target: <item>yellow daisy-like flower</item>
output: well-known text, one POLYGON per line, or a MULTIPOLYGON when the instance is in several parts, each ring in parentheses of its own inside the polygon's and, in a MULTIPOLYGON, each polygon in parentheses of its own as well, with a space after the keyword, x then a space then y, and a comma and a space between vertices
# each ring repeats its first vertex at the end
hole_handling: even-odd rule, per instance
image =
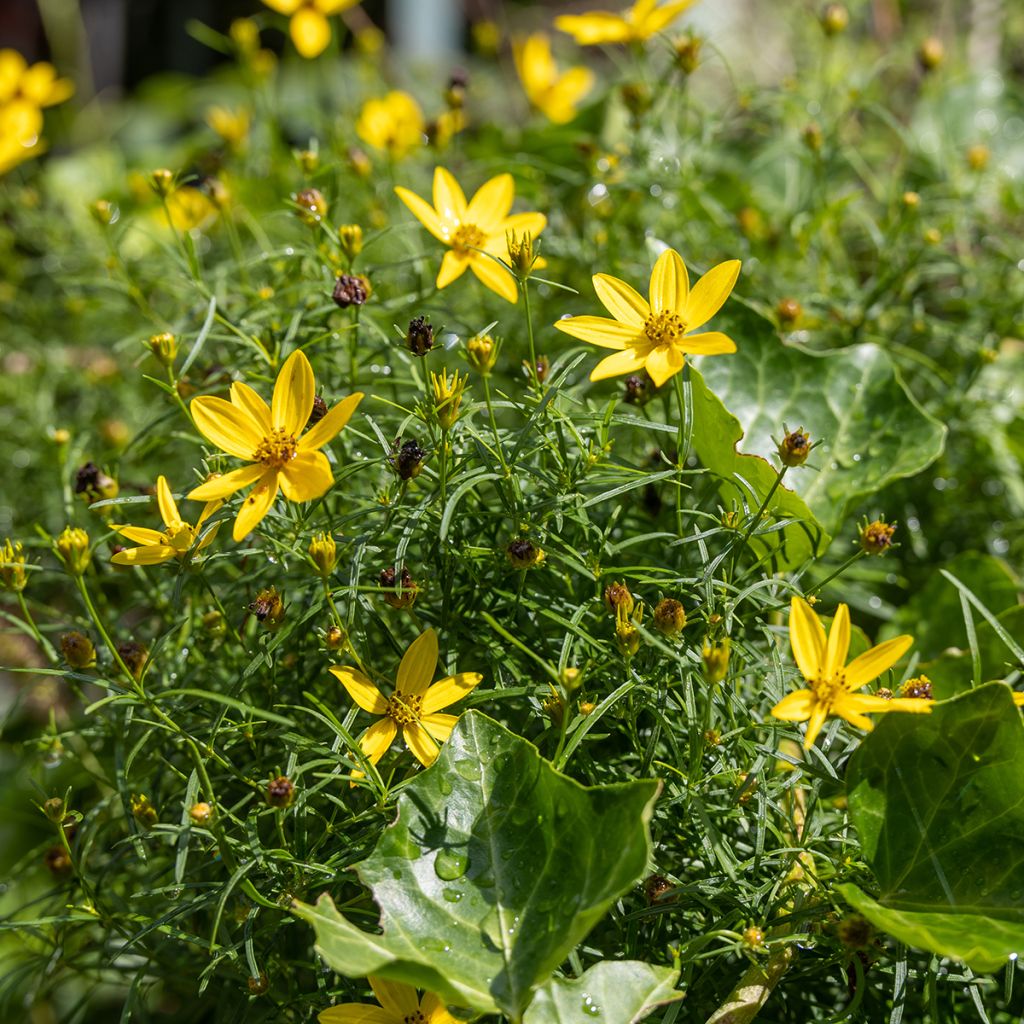
POLYGON ((785 696, 772 710, 771 715, 784 721, 808 723, 804 744, 806 750, 812 746, 827 717, 838 716, 859 728, 870 731, 873 726, 865 714, 895 711, 930 713, 932 701, 918 698, 887 698, 855 692, 893 666, 912 645, 914 639, 908 635, 897 636, 864 652, 845 665, 850 639, 849 609, 845 603, 839 605, 827 637, 819 618, 808 603, 800 597, 793 597, 788 630, 794 658, 809 687, 785 696))
POLYGON ((233 537, 237 542, 245 538, 267 514, 280 488, 287 500, 298 502, 311 501, 323 495, 334 483, 328 459, 319 449, 336 436, 347 423, 364 394, 357 392, 345 398, 303 433, 308 424, 315 397, 315 380, 309 361, 300 350, 289 356, 276 379, 271 407, 249 386, 239 381, 231 384, 230 401, 210 395, 193 398, 190 407, 196 427, 210 442, 228 454, 254 463, 203 483, 188 494, 191 499, 210 501, 224 498, 251 484, 256 484, 242 504, 234 524, 233 537))
POLYGON ((525 40, 514 45, 513 52, 517 71, 529 102, 556 124, 565 124, 576 116, 578 103, 592 88, 594 80, 593 71, 581 66, 573 67, 560 74, 553 57, 549 38, 544 33, 534 33, 525 40))
POLYGON ((71 80, 57 77, 56 71, 50 63, 42 62, 29 66, 21 54, 12 49, 0 49, 0 175, 26 160, 42 152, 45 147, 40 138, 43 126, 43 108, 63 102, 73 94, 74 86, 71 80))
POLYGON ((426 993, 421 1000, 411 986, 371 976, 368 980, 380 1005, 357 1003, 339 1004, 321 1012, 318 1016, 319 1024, 457 1024, 439 997, 432 993, 426 993))
POLYGON ((197 538, 205 521, 224 503, 218 499, 207 502, 194 527, 182 519, 166 479, 162 474, 157 481, 156 492, 159 511, 165 525, 164 531, 126 525, 114 525, 112 529, 141 546, 117 552, 111 558, 112 563, 123 565, 147 565, 158 564, 174 558, 184 559, 189 552, 199 552, 213 541, 218 528, 211 529, 196 545, 197 538))
POLYGON ((305 58, 312 59, 320 55, 330 43, 331 33, 328 17, 354 6, 359 0, 262 0, 268 7, 290 18, 289 33, 298 53, 305 58))
POLYGON ((675 0, 658 7, 658 0, 639 0, 620 15, 609 12, 590 12, 580 15, 563 15, 556 18, 554 24, 556 28, 571 35, 579 45, 620 44, 642 42, 669 27, 684 10, 691 6, 694 0, 675 0))
MULTIPOLYGON (((437 633, 430 627, 409 646, 400 663, 394 692, 388 698, 364 675, 353 668, 336 666, 329 669, 339 680, 359 707, 382 718, 364 732, 359 740, 361 751, 371 763, 376 764, 390 746, 399 731, 414 756, 425 766, 432 765, 440 747, 450 734, 459 716, 438 713, 471 692, 483 678, 480 673, 466 672, 444 678, 431 685, 438 659, 437 633)), ((362 773, 355 772, 353 778, 361 777, 362 773)))
POLYGON ((511 174, 505 173, 486 181, 468 203, 456 179, 444 168, 436 167, 433 181, 433 206, 408 189, 398 186, 394 191, 428 231, 449 248, 444 257, 436 281, 437 289, 445 288, 470 268, 482 283, 509 302, 516 302, 518 295, 516 282, 508 270, 492 258, 507 255, 507 236, 511 233, 535 238, 546 228, 546 216, 538 212, 510 214, 514 198, 514 182, 511 174))
POLYGON ((424 143, 425 122, 421 109, 413 96, 403 91, 395 90, 382 97, 368 100, 363 107, 356 125, 356 133, 363 142, 395 159, 399 159, 424 143))
POLYGON ((717 265, 700 278, 691 290, 685 265, 677 252, 670 249, 661 254, 653 269, 649 286, 649 302, 627 283, 607 274, 597 274, 592 279, 598 298, 615 319, 590 316, 571 317, 557 321, 554 326, 565 333, 600 347, 619 350, 599 362, 590 375, 594 381, 646 369, 654 382, 659 387, 683 368, 685 354, 698 355, 732 353, 737 347, 730 337, 718 331, 691 333, 705 324, 717 313, 733 289, 741 267, 740 260, 731 260, 717 265))

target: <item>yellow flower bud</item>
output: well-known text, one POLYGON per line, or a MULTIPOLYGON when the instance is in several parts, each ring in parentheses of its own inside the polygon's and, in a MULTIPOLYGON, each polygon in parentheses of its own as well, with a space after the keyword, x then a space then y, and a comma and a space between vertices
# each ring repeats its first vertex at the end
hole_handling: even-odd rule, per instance
POLYGON ((55 542, 55 550, 70 575, 75 576, 82 576, 88 568, 90 563, 89 538, 85 530, 66 526, 55 542))
POLYGON ((83 669, 95 666, 96 662, 96 650, 90 639, 79 631, 72 631, 62 635, 59 642, 62 655, 69 666, 76 669, 83 669))
POLYGON ((705 680, 710 683, 717 683, 724 679, 727 673, 730 655, 730 642, 728 637, 714 643, 708 637, 704 643, 702 652, 705 680))
POLYGON ((145 827, 150 827, 158 821, 158 813, 148 797, 143 794, 132 794, 130 802, 131 812, 138 822, 145 827))
POLYGON ((313 537, 308 548, 308 553, 314 564, 318 574, 326 580, 333 572, 337 562, 337 553, 335 541, 328 533, 320 532, 313 537))
POLYGON ((7 537, 0 549, 0 581, 5 589, 18 593, 24 590, 27 584, 27 579, 24 567, 26 560, 21 542, 13 542, 7 537))
POLYGON ((810 436, 802 427, 786 434, 778 445, 778 454, 783 464, 788 467, 798 467, 804 464, 814 446, 810 442, 810 436))
POLYGON ((149 337, 144 344, 159 362, 166 367, 172 367, 177 355, 177 340, 174 334, 166 331, 149 337))
POLYGON ((117 210, 116 206, 107 200, 102 199, 98 199, 90 206, 90 212, 94 220, 103 227, 108 226, 114 222, 117 218, 117 210))
POLYGON ((449 380, 446 370, 442 370, 441 375, 431 372, 431 381, 435 401, 434 410, 437 421, 444 430, 450 430, 458 420, 459 408, 468 380, 468 375, 460 375, 459 371, 455 371, 449 380))
POLYGON ((484 376, 490 375, 497 361, 500 343, 494 339, 489 334, 472 336, 466 343, 468 364, 484 376))
POLYGON ((158 196, 165 198, 174 191, 175 183, 175 175, 169 168, 158 168, 151 172, 149 179, 150 186, 158 196))
POLYGON ((685 626, 687 620, 685 610, 679 601, 669 598, 664 598, 655 606, 653 617, 655 627, 664 635, 668 637, 673 637, 679 634, 685 626))
POLYGON ((345 224, 338 227, 338 231, 340 246, 343 253, 350 262, 361 253, 363 246, 363 230, 359 224, 345 224))
POLYGON ((206 826, 213 820, 213 808, 208 802, 197 802, 189 809, 189 816, 193 823, 199 826, 206 826))

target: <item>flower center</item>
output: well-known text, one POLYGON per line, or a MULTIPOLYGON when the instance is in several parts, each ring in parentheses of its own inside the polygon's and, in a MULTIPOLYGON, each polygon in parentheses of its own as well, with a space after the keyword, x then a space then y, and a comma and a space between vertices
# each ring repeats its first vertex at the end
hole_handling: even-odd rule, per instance
POLYGON ((296 456, 297 451, 295 437, 279 427, 274 429, 262 439, 252 456, 252 460, 279 469, 296 456))
POLYGON ((196 535, 194 528, 189 524, 179 521, 166 528, 165 532, 167 539, 167 543, 179 553, 187 552, 194 542, 196 535))
POLYGON ((397 725, 404 725, 418 722, 421 716, 423 700, 422 696, 405 694, 398 692, 388 699, 385 714, 393 720, 397 725))
POLYGON ((416 1011, 403 1017, 403 1024, 427 1024, 427 1020, 421 1010, 417 1009, 416 1011))
POLYGON ((464 257, 469 255, 471 249, 479 249, 483 247, 486 241, 486 234, 473 224, 461 224, 452 236, 450 245, 457 255, 464 257))
POLYGON ((677 313, 662 311, 648 317, 644 325, 644 332, 652 346, 673 345, 679 342, 686 332, 686 325, 677 313))
POLYGON ((839 673, 829 678, 818 678, 809 681, 809 687, 815 697, 816 701, 830 709, 838 696, 846 690, 844 673, 839 673))

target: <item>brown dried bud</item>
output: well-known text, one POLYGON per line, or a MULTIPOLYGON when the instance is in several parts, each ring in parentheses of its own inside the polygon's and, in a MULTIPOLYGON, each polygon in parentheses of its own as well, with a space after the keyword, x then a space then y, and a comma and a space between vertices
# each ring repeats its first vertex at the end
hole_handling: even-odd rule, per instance
POLYGON ((384 600, 391 607, 400 610, 410 608, 414 603, 418 595, 419 589, 417 584, 412 578, 407 567, 403 566, 400 576, 396 573, 395 567, 391 566, 381 571, 379 578, 380 586, 385 589, 384 600))
POLYGON ((419 475, 428 453, 414 440, 410 439, 403 442, 400 447, 396 446, 389 457, 389 461, 398 476, 403 480, 410 480, 419 475))
POLYGON ((669 598, 664 598, 655 606, 653 614, 653 621, 656 628, 664 635, 668 637, 675 637, 685 626, 687 620, 685 610, 679 601, 669 598))
POLYGON ((62 845, 56 845, 49 848, 44 856, 44 863, 48 870, 56 877, 66 876, 73 871, 73 864, 65 849, 62 845))
POLYGON ((654 905, 666 901, 675 890, 675 886, 666 876, 655 874, 646 879, 643 884, 644 895, 649 905, 654 905))
POLYGON ((85 501, 90 505, 96 501, 116 497, 119 491, 119 487, 116 481, 105 473, 97 466, 90 461, 83 465, 76 471, 74 491, 78 495, 82 495, 85 501))
POLYGON ((347 274, 342 274, 337 277, 332 296, 334 302, 342 309, 362 305, 368 300, 368 292, 363 277, 347 274))
POLYGON ((514 568, 524 570, 534 568, 542 564, 546 556, 544 551, 525 538, 521 538, 511 542, 506 549, 507 558, 514 568))
POLYGON ((273 585, 260 591, 253 602, 248 607, 264 627, 271 631, 275 630, 279 627, 285 616, 285 608, 282 597, 273 585))
POLYGON ((882 556, 892 547, 894 534, 896 529, 896 523, 888 524, 882 518, 869 523, 865 522, 860 525, 859 530, 858 542, 862 550, 870 555, 882 556))
POLYGON ((290 806, 294 799, 294 784, 287 776, 279 776, 268 783, 266 794, 267 803, 272 807, 285 809, 290 806))
POLYGON ((72 631, 62 635, 60 639, 60 647, 62 655, 69 666, 76 669, 83 669, 95 666, 96 662, 96 650, 90 639, 79 631, 72 631))
POLYGON ((868 948, 875 940, 875 931, 873 925, 865 918, 858 914, 851 914, 840 921, 835 931, 840 942, 849 949, 855 950, 868 948))
POLYGON ((325 417, 329 409, 325 400, 320 396, 315 396, 313 402, 309 418, 304 429, 309 429, 325 417))
POLYGON ((803 312, 801 304, 794 298, 787 297, 780 300, 776 307, 776 314, 780 322, 786 324, 793 324, 799 320, 803 312))
POLYGON ((409 322, 406 338, 407 349, 417 356, 425 356, 432 348, 434 344, 434 330, 428 319, 423 316, 417 316, 409 322))
POLYGON ((614 582, 605 588, 603 597, 606 608, 615 615, 621 607, 627 617, 634 609, 634 599, 626 583, 614 582))
POLYGON ((266 972, 260 971, 258 978, 251 976, 247 979, 247 987, 250 994, 254 996, 258 996, 263 994, 269 990, 269 980, 266 972))
POLYGON ((788 467, 799 467, 805 463, 813 447, 810 441, 810 436, 802 427, 786 434, 778 445, 778 454, 783 464, 788 467))
POLYGON ((328 204, 322 193, 317 188, 309 188, 301 191, 293 197, 297 208, 297 214, 304 223, 311 226, 318 225, 327 214, 328 204))
POLYGON ((134 678, 138 680, 146 663, 149 653, 147 647, 140 643, 133 641, 128 641, 118 645, 117 653, 134 678))

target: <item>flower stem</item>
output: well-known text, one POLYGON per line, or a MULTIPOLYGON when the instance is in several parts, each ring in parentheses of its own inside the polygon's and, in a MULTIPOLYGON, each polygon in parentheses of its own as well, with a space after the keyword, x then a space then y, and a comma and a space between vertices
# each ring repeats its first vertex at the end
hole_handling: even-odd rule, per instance
POLYGON ((692 421, 691 404, 689 400, 689 369, 688 364, 681 373, 676 374, 674 378, 678 407, 677 449, 676 453, 677 477, 677 494, 676 503, 677 533, 682 537, 683 529, 683 515, 682 500, 683 478, 692 438, 692 421))
POLYGON ((505 477, 509 477, 509 468, 505 459, 502 443, 499 434, 493 407, 490 385, 490 374, 485 374, 483 378, 485 397, 491 427, 495 442, 496 451, 505 477))
POLYGON ((55 649, 48 639, 41 633, 28 607, 22 591, 18 591, 17 596, 20 608, 26 624, 31 632, 33 637, 51 661, 57 662, 57 655, 55 649))
POLYGON ((823 580, 816 584, 806 592, 807 596, 820 592, 825 586, 844 572, 848 568, 857 561, 865 556, 866 552, 861 549, 856 552, 839 566, 839 567, 823 580))
POLYGON ((530 354, 530 365, 529 369, 531 385, 535 388, 539 388, 539 383, 537 371, 537 360, 529 290, 528 279, 521 279, 520 284, 524 301, 524 307, 526 316, 529 348, 530 354))
POLYGON ((75 577, 78 588, 89 617, 119 668, 124 674, 130 685, 136 692, 141 694, 141 685, 126 664, 109 634, 91 598, 83 576, 79 575, 75 577))
POLYGON ((789 467, 784 465, 778 473, 776 478, 757 511, 751 520, 747 528, 735 549, 733 560, 734 567, 739 556, 746 547, 753 533, 786 474, 789 467))

